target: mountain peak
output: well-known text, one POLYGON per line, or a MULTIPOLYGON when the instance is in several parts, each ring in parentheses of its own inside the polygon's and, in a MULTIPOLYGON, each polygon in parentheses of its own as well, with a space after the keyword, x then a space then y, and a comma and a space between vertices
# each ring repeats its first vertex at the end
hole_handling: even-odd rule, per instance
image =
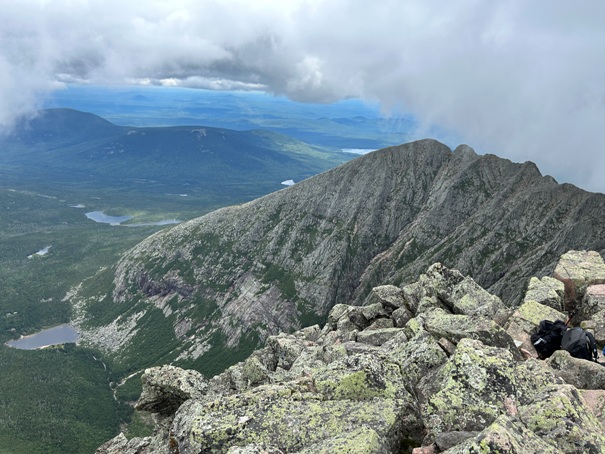
POLYGON ((490 155, 477 156, 464 146, 458 154, 436 140, 422 140, 373 152, 292 186, 236 207, 225 208, 149 237, 125 255, 115 270, 113 300, 124 307, 124 315, 160 307, 171 316, 172 323, 185 323, 189 331, 174 333, 184 343, 178 357, 201 361, 197 365, 204 369, 203 354, 211 347, 208 340, 212 333, 219 333, 226 338, 223 348, 234 348, 250 337, 262 339, 273 333, 296 329, 311 322, 322 322, 336 304, 363 305, 373 286, 386 280, 399 284, 408 283, 422 272, 427 263, 439 262, 473 277, 479 284, 501 297, 509 307, 518 303, 529 275, 543 275, 552 270, 559 255, 569 249, 605 250, 602 231, 594 227, 594 219, 605 218, 605 196, 557 185, 528 166, 490 155))

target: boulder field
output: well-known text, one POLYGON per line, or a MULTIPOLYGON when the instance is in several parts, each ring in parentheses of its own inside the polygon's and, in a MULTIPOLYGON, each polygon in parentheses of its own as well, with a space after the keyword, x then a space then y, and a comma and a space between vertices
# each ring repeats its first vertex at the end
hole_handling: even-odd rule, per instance
POLYGON ((561 349, 545 361, 537 359, 529 336, 542 319, 567 319, 572 312, 571 325, 580 325, 594 332, 599 342, 605 342, 605 264, 598 252, 570 251, 562 256, 552 277, 531 278, 521 305, 512 309, 471 279, 436 262, 415 283, 401 287, 386 285, 373 288, 362 306, 334 305, 323 328, 317 325, 269 337, 265 346, 244 360, 209 380, 198 372, 167 365, 147 369, 143 376, 143 392, 135 408, 153 413, 157 428, 152 436, 129 439, 122 433, 99 448, 96 454, 285 453, 451 453, 605 453, 605 366, 574 358, 561 349))

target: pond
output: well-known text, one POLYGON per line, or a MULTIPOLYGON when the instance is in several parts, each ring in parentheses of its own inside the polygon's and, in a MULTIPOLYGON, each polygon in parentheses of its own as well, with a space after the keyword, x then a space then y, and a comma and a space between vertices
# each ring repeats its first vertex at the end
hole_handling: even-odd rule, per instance
POLYGON ((133 216, 110 216, 105 214, 101 211, 94 211, 85 213, 86 217, 96 222, 101 223, 107 223, 113 226, 117 226, 126 221, 132 219, 133 216))
POLYGON ((74 343, 78 341, 80 336, 78 331, 71 325, 66 324, 43 330, 32 335, 21 337, 20 339, 7 342, 6 345, 17 349, 32 350, 46 347, 52 345, 58 345, 68 343, 74 343))
MULTIPOLYGON (((85 213, 86 217, 96 222, 103 223, 107 223, 113 226, 118 226, 127 221, 133 218, 133 216, 126 215, 124 216, 110 216, 105 214, 101 211, 96 211, 92 212, 85 213)), ((175 219, 167 219, 165 220, 128 224, 125 225, 129 227, 154 226, 160 226, 174 224, 178 224, 182 222, 182 221, 175 219)))

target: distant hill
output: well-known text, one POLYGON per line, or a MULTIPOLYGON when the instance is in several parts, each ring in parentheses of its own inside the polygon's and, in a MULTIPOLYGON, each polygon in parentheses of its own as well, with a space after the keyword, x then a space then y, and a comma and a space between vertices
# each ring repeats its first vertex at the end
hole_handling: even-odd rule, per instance
POLYGON ((209 374, 237 359, 269 334, 296 329, 304 325, 322 321, 336 303, 362 304, 372 287, 382 282, 410 283, 430 264, 439 261, 472 277, 512 307, 519 301, 530 276, 550 274, 559 255, 570 249, 590 249, 605 252, 605 195, 587 192, 542 176, 533 163, 516 164, 493 155, 477 156, 469 146, 459 146, 454 152, 435 140, 425 140, 379 150, 283 190, 239 206, 225 208, 151 236, 125 255, 114 272, 112 293, 83 293, 73 299, 87 340, 113 352, 117 362, 132 368, 156 361, 190 364, 209 374))
POLYGON ((8 166, 25 178, 56 182, 79 182, 104 187, 109 186, 156 192, 186 192, 181 188, 190 186, 200 191, 227 193, 242 197, 238 192, 245 192, 248 199, 282 188, 281 181, 291 179, 297 182, 348 160, 353 156, 312 146, 283 135, 259 130, 242 131, 196 126, 145 128, 117 126, 95 115, 68 109, 47 109, 39 112, 34 119, 20 121, 13 133, 0 139, 0 165, 8 166))

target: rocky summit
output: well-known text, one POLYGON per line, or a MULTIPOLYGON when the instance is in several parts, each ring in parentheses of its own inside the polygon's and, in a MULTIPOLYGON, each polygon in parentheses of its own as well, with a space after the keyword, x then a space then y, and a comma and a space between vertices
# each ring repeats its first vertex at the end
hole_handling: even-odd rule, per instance
POLYGON ((165 339, 153 348, 165 362, 193 362, 201 369, 214 357, 262 344, 270 335, 291 331, 316 323, 324 323, 330 311, 340 304, 365 305, 375 286, 387 281, 398 285, 411 283, 432 263, 437 262, 473 277, 478 284, 503 300, 508 308, 520 304, 529 278, 551 275, 560 255, 569 250, 591 250, 605 254, 605 195, 590 193, 540 174, 534 163, 517 164, 493 155, 479 156, 465 144, 453 151, 437 141, 428 139, 379 150, 277 192, 242 205, 225 208, 151 236, 123 256, 113 275, 112 291, 94 294, 86 285, 68 295, 76 308, 74 324, 80 326, 84 341, 120 357, 124 363, 135 363, 147 339, 144 332, 165 333, 165 339), (229 350, 217 351, 217 344, 229 350))
POLYGON ((474 280, 436 262, 414 283, 402 286, 384 285, 372 288, 364 306, 337 305, 332 308, 324 326, 313 325, 290 334, 271 335, 264 346, 246 359, 208 380, 200 373, 167 366, 148 368, 143 376, 143 392, 135 408, 154 413, 157 426, 154 436, 128 439, 123 433, 99 448, 96 454, 287 453, 468 453, 605 453, 605 369, 601 364, 573 358, 561 349, 546 361, 538 360, 528 338, 541 319, 565 318, 564 312, 572 308, 580 315, 571 324, 597 325, 605 310, 602 288, 604 261, 596 252, 568 251, 558 262, 555 278, 531 279, 522 304, 516 309, 509 309, 500 298, 481 288, 474 280), (569 288, 576 288, 574 298, 568 301, 569 288))

